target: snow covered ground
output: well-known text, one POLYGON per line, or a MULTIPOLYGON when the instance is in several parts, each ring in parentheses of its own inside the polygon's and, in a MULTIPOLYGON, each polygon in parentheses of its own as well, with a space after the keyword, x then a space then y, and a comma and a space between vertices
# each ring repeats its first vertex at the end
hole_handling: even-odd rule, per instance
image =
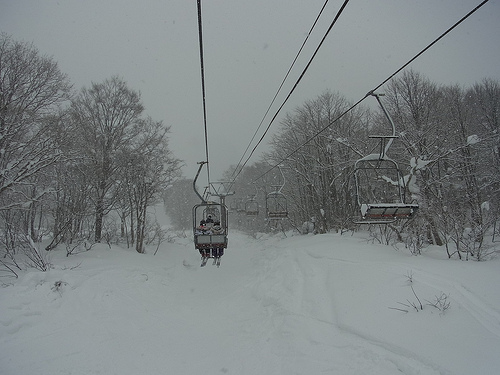
POLYGON ((291 236, 287 237, 264 235, 257 239, 232 231, 220 269, 210 264, 203 268, 189 238, 162 244, 155 256, 154 249, 142 255, 133 250, 103 245, 67 258, 63 249, 49 253, 53 269, 45 273, 33 270, 22 273, 19 279, 3 279, 4 287, 0 288, 0 375, 173 374, 364 374, 498 374, 500 366, 500 259, 483 262, 447 260, 443 249, 428 248, 423 256, 411 256, 407 250, 369 243, 360 234, 291 236), (444 311, 429 305, 438 297, 450 306, 444 311), (424 305, 421 311, 416 295, 424 305))

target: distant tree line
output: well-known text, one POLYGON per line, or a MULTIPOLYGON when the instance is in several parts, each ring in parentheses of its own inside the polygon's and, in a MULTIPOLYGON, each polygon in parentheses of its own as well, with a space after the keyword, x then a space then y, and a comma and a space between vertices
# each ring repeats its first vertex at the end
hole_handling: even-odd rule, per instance
POLYGON ((74 93, 67 75, 59 70, 57 63, 51 58, 40 54, 36 47, 28 43, 17 41, 7 34, 0 34, 0 267, 0 271, 12 274, 20 267, 15 254, 26 252, 30 263, 39 268, 46 268, 43 255, 35 244, 45 237, 51 238, 47 251, 64 242, 69 254, 80 245, 122 239, 142 253, 147 232, 146 209, 160 198, 167 187, 180 176, 181 162, 175 158, 168 146, 169 127, 147 116, 139 93, 129 88, 122 78, 115 76, 74 93), (115 219, 106 220, 112 211, 117 216, 121 225, 117 227, 115 219))
MULTIPOLYGON (((378 225, 368 227, 376 240, 387 243, 401 242, 417 255, 426 244, 444 245, 449 256, 484 258, 488 253, 500 213, 500 83, 490 78, 467 88, 458 85, 446 86, 435 84, 417 72, 409 70, 392 80, 386 87, 383 101, 395 123, 398 137, 390 148, 388 156, 397 161, 404 176, 407 201, 418 203, 420 208, 414 219, 382 226, 378 225)), ((271 142, 271 151, 264 155, 261 162, 245 167, 233 186, 237 194, 227 200, 232 208, 233 224, 243 229, 265 230, 269 223, 265 218, 266 197, 272 186, 285 181, 282 191, 287 196, 290 219, 283 222, 305 232, 325 233, 331 231, 356 230, 360 227, 351 220, 358 210, 353 179, 354 162, 377 149, 377 142, 370 135, 386 135, 391 133, 388 121, 378 107, 358 106, 328 127, 330 123, 353 105, 339 94, 327 91, 286 115, 271 142), (261 210, 259 217, 249 217, 241 207, 256 191, 261 210)), ((229 179, 234 171, 230 170, 226 173, 229 179)))

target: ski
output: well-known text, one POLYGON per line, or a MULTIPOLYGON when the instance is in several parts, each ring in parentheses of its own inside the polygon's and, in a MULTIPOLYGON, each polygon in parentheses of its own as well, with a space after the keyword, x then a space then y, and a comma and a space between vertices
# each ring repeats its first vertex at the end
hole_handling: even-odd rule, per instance
POLYGON ((213 261, 212 265, 219 267, 220 267, 221 257, 216 257, 218 256, 214 257, 213 256, 213 261))
POLYGON ((208 259, 208 257, 202 257, 202 261, 200 267, 204 267, 207 263, 208 259))
POLYGON ((213 258, 213 262, 212 265, 219 267, 220 267, 221 261, 221 256, 209 256, 203 255, 202 254, 200 267, 205 267, 209 259, 213 258))

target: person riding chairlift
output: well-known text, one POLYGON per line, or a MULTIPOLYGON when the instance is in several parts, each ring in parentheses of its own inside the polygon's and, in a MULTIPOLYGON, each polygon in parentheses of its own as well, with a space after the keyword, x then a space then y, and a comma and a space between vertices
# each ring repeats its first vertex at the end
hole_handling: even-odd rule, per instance
MULTIPOLYGON (((222 234, 224 231, 219 221, 216 221, 211 229, 213 234, 222 234)), ((219 258, 223 256, 224 252, 224 248, 223 247, 221 248, 213 248, 212 251, 212 256, 215 258, 219 258)))
MULTIPOLYGON (((197 227, 196 228, 195 234, 198 235, 202 235, 211 234, 211 232, 210 228, 207 228, 205 220, 201 220, 200 223, 201 224, 197 227)), ((208 257, 210 253, 210 249, 204 249, 200 248, 199 251, 200 255, 205 258, 206 257, 208 257)))
POLYGON ((197 235, 204 234, 211 234, 206 232, 210 231, 209 230, 206 225, 206 221, 205 220, 201 220, 199 226, 197 227, 196 228, 195 234, 199 234, 197 235))

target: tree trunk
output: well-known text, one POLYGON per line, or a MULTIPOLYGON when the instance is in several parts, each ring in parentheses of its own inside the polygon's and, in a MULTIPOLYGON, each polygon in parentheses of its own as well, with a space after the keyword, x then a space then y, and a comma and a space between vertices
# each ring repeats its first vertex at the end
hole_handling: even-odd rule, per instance
POLYGON ((96 207, 95 228, 95 240, 96 244, 101 242, 102 234, 102 230, 104 211, 104 206, 103 199, 104 198, 100 197, 97 202, 96 207))

